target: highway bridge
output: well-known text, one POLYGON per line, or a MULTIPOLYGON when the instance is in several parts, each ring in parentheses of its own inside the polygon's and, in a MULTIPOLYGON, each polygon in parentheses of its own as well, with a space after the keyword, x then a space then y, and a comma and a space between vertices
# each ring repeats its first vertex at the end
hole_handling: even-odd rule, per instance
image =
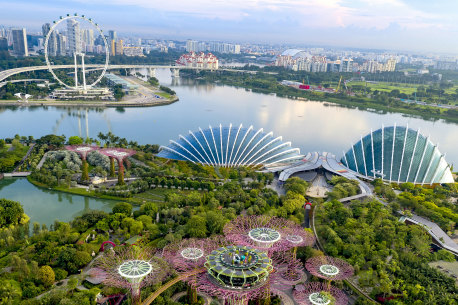
MULTIPOLYGON (((155 69, 170 69, 172 72, 172 76, 176 77, 179 76, 179 72, 181 69, 204 70, 212 70, 212 69, 197 67, 178 66, 174 65, 139 65, 126 64, 122 65, 109 65, 107 70, 114 70, 125 69, 130 70, 132 74, 137 70, 142 69, 147 69, 149 76, 155 76, 155 69)), ((44 70, 48 70, 48 66, 45 65, 41 66, 34 66, 17 68, 6 70, 0 71, 0 83, 4 81, 8 78, 14 75, 27 72, 40 71, 44 70)), ((102 70, 105 66, 101 64, 85 64, 85 69, 89 70, 102 70)), ((52 68, 53 70, 64 69, 73 69, 76 67, 73 65, 53 65, 52 68)), ((257 74, 257 71, 242 70, 230 69, 221 69, 221 68, 217 70, 239 72, 253 74, 257 74)), ((78 68, 82 68, 82 66, 78 64, 78 68)))
MULTIPOLYGON (((155 69, 169 69, 173 72, 178 71, 181 69, 207 70, 211 70, 209 69, 200 68, 194 67, 177 66, 167 65, 129 65, 109 65, 107 70, 112 70, 127 69, 131 70, 142 69, 146 69, 151 73, 149 74, 154 74, 155 69)), ((45 64, 44 66, 33 66, 17 68, 1 71, 0 72, 0 82, 14 75, 26 72, 31 72, 35 71, 48 70, 48 68, 45 64)), ((86 69, 98 70, 102 70, 105 66, 101 64, 85 64, 86 69)), ((56 65, 52 66, 52 70, 65 69, 73 69, 76 67, 73 65, 56 65)), ((78 64, 78 68, 82 68, 82 66, 78 64)))

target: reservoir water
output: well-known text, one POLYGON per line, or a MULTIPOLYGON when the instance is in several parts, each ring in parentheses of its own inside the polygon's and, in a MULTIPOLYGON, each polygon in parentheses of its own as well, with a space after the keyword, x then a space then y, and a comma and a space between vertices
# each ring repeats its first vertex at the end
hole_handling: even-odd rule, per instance
MULTIPOLYGON (((339 157, 357 141, 371 130, 395 124, 406 125, 430 136, 432 142, 438 144, 441 152, 446 154, 447 161, 452 164, 458 164, 458 125, 441 120, 431 121, 399 114, 374 112, 347 108, 327 103, 295 100, 251 92, 244 89, 212 84, 206 84, 191 80, 172 80, 169 70, 156 70, 157 76, 162 84, 169 86, 176 91, 180 100, 172 105, 143 108, 122 108, 88 109, 87 126, 86 130, 85 108, 71 109, 48 107, 32 107, 0 108, 0 138, 11 137, 17 134, 38 137, 52 133, 69 136, 78 135, 96 137, 100 131, 104 133, 110 131, 119 136, 142 143, 166 145, 170 139, 177 139, 179 134, 187 134, 189 130, 195 130, 199 127, 216 126, 220 124, 249 125, 269 131, 273 131, 274 136, 283 136, 283 141, 291 141, 293 147, 298 147, 304 155, 309 151, 326 151, 334 153, 339 157)), ((73 214, 83 209, 84 198, 76 199, 70 195, 53 193, 52 195, 27 184, 26 180, 19 180, 11 185, 0 189, 0 198, 5 197, 21 201, 24 206, 34 205, 41 192, 50 207, 49 211, 37 208, 36 213, 42 213, 42 218, 32 216, 32 221, 47 222, 56 219, 70 220, 73 214), (34 195, 26 194, 33 189, 34 195)), ((103 203, 89 198, 89 208, 105 207, 103 203)))
POLYGON ((103 210, 109 213, 117 201, 90 198, 82 196, 64 193, 37 187, 30 183, 24 178, 6 178, 0 181, 0 198, 5 198, 19 202, 23 205, 24 211, 30 218, 30 223, 37 222, 41 224, 45 224, 49 227, 56 219, 60 221, 71 221, 75 216, 80 216, 84 213, 90 210, 103 210))

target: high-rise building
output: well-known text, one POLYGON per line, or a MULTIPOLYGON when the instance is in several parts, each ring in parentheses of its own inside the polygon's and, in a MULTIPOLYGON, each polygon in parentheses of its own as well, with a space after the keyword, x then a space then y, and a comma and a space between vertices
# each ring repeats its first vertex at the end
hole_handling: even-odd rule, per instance
POLYGON ((187 40, 186 47, 186 51, 189 52, 197 52, 198 50, 198 41, 192 40, 187 40))
POLYGON ((82 51, 81 38, 81 32, 80 28, 79 23, 78 21, 72 19, 68 19, 67 22, 67 37, 68 53, 69 55, 73 55, 75 53, 81 53, 82 51))
MULTIPOLYGON (((57 54, 57 38, 56 31, 52 31, 48 41, 48 48, 47 50, 49 55, 54 56, 58 55, 57 54)), ((42 27, 43 38, 46 39, 51 27, 49 23, 45 23, 42 27)))
POLYGON ((0 37, 0 51, 7 51, 8 49, 8 43, 7 39, 2 37, 1 39, 0 37))
POLYGON ((123 53, 123 40, 115 41, 116 40, 111 40, 111 46, 110 48, 111 52, 110 52, 112 56, 118 55, 122 55, 123 53))
POLYGON ((27 37, 26 30, 27 29, 24 28, 20 29, 13 29, 11 30, 13 43, 13 50, 15 55, 20 56, 28 56, 28 52, 27 37))
POLYGON ((108 31, 109 37, 110 42, 111 40, 115 40, 116 42, 117 38, 117 32, 113 30, 110 30, 108 31))
POLYGON ((385 64, 384 70, 387 71, 391 72, 395 71, 396 63, 396 59, 392 58, 390 58, 390 60, 389 58, 385 64))
POLYGON ((93 46, 95 41, 94 37, 94 33, 93 29, 83 29, 82 32, 82 40, 86 47, 87 46, 93 46))
POLYGON ((67 37, 62 34, 58 33, 59 34, 56 34, 57 47, 56 51, 56 55, 61 56, 65 56, 66 54, 67 37))

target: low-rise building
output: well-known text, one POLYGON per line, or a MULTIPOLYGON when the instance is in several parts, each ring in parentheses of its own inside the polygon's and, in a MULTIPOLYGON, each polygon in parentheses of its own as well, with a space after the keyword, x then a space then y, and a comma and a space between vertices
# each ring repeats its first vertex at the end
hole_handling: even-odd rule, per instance
POLYGON ((191 67, 195 68, 210 69, 214 70, 218 69, 218 64, 219 62, 217 57, 211 53, 205 53, 201 52, 197 53, 193 52, 189 52, 191 53, 183 54, 175 63, 180 66, 191 67))

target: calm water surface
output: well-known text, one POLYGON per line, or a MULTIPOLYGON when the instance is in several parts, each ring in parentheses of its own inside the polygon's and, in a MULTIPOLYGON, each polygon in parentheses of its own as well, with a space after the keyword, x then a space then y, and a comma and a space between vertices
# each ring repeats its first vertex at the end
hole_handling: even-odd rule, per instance
MULTIPOLYGON (((266 131, 273 131, 275 136, 281 135, 285 141, 291 141, 293 147, 299 147, 304 154, 310 151, 329 151, 340 157, 344 151, 372 129, 377 129, 383 125, 406 124, 430 136, 433 143, 438 143, 440 151, 447 154, 448 163, 458 163, 458 125, 440 120, 435 122, 396 114, 384 114, 340 107, 319 102, 308 102, 281 98, 271 95, 259 94, 236 88, 211 84, 197 84, 193 81, 179 80, 172 80, 168 70, 156 70, 157 76, 163 84, 171 86, 177 93, 181 101, 166 106, 143 108, 132 108, 88 110, 87 127, 85 117, 86 109, 42 108, 0 108, 0 137, 10 137, 14 134, 40 136, 52 133, 69 136, 78 135, 96 137, 99 131, 106 133, 110 130, 116 135, 144 143, 168 144, 170 139, 177 139, 179 134, 185 134, 200 127, 217 126, 221 123, 247 126, 252 125, 256 128, 262 128, 266 131)), ((19 180, 13 184, 0 189, 0 196, 20 200, 38 221, 47 223, 55 219, 68 220, 85 206, 83 197, 44 192, 30 185, 24 180, 19 180), (38 207, 37 199, 43 205, 38 207)), ((90 208, 105 207, 103 202, 90 199, 88 204, 90 208)))
POLYGON ((39 188, 30 183, 24 178, 7 178, 0 181, 0 198, 6 198, 11 200, 18 201, 23 205, 24 211, 31 219, 31 223, 36 222, 43 224, 50 225, 57 219, 61 221, 71 221, 75 216, 80 216, 85 212, 92 210, 103 210, 109 213, 117 201, 97 199, 75 195, 39 188))

